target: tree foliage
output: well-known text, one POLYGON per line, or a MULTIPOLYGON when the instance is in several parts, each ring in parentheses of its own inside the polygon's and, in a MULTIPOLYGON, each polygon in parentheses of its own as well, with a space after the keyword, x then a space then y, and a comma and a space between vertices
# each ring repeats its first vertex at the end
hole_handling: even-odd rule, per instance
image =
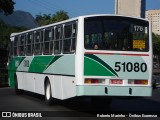
POLYGON ((153 32, 152 36, 153 44, 153 54, 156 55, 160 55, 160 35, 155 35, 153 32))
POLYGON ((13 13, 14 9, 14 5, 15 3, 11 0, 0 0, 0 12, 2 12, 6 15, 9 15, 13 13))
POLYGON ((26 30, 26 28, 22 27, 12 27, 7 25, 2 21, 0 21, 0 48, 7 49, 8 44, 10 40, 10 37, 11 33, 20 32, 26 30))
POLYGON ((60 11, 59 11, 52 15, 50 14, 45 14, 41 15, 40 13, 40 15, 36 15, 35 21, 37 22, 38 26, 48 25, 49 24, 58 22, 69 19, 69 17, 67 13, 68 12, 66 12, 62 10, 60 11))

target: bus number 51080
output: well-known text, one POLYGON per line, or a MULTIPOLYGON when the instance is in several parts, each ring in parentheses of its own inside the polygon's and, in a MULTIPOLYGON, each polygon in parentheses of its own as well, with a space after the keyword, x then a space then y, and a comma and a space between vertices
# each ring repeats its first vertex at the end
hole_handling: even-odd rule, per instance
POLYGON ((115 65, 115 71, 118 72, 122 70, 124 72, 134 72, 132 71, 137 72, 146 72, 147 70, 147 64, 145 63, 139 63, 137 62, 133 63, 129 62, 125 62, 121 63, 122 62, 116 62, 115 65))

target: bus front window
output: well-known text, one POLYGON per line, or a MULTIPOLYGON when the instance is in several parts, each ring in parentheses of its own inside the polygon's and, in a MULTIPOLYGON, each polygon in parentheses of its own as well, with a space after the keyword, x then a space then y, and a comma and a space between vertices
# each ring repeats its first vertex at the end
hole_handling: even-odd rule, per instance
POLYGON ((148 34, 148 29, 149 23, 145 21, 138 19, 123 17, 109 16, 111 17, 106 17, 86 18, 85 20, 84 35, 85 33, 84 40, 84 45, 85 49, 89 49, 90 50, 94 49, 95 51, 95 43, 98 47, 97 51, 98 50, 105 50, 124 51, 148 51, 149 49, 148 43, 149 39, 148 34))

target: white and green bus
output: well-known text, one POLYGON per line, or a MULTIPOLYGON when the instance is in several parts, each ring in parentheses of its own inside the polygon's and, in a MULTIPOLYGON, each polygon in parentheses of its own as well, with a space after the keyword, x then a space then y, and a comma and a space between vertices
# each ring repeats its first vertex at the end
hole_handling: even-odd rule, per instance
POLYGON ((82 16, 61 22, 44 26, 18 33, 11 34, 11 38, 10 59, 8 67, 9 77, 9 85, 15 89, 17 94, 21 94, 24 90, 40 94, 45 95, 46 100, 49 104, 53 98, 64 100, 70 98, 80 96, 100 97, 127 96, 152 96, 152 47, 151 24, 148 20, 137 18, 124 16, 108 15, 104 14, 102 15, 96 15, 82 16))

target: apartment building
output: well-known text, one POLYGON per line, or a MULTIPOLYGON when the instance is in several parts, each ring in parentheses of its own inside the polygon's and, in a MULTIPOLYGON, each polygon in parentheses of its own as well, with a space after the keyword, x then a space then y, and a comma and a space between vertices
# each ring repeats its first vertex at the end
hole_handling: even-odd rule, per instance
POLYGON ((151 20, 152 24, 152 32, 158 35, 160 35, 160 9, 158 10, 147 10, 146 13, 146 19, 151 20))
POLYGON ((146 1, 147 0, 115 0, 115 14, 129 16, 131 16, 145 18, 146 1))

